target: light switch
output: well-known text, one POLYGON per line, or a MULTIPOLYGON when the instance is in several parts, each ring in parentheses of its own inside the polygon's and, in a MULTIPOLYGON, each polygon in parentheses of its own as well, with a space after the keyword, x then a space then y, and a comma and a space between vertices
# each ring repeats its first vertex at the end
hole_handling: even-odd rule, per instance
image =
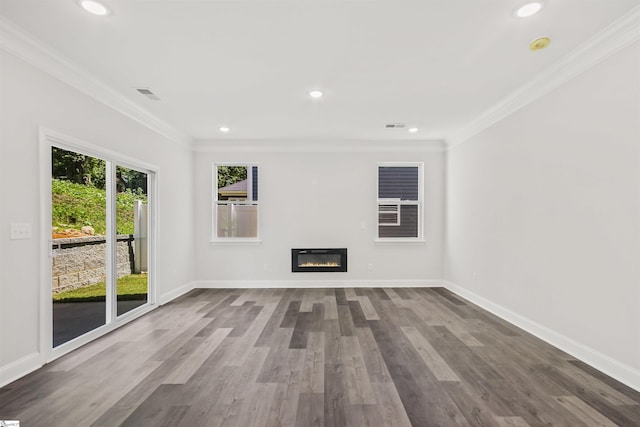
POLYGON ((31 223, 10 223, 11 231, 10 238, 11 240, 26 239, 31 239, 31 223))

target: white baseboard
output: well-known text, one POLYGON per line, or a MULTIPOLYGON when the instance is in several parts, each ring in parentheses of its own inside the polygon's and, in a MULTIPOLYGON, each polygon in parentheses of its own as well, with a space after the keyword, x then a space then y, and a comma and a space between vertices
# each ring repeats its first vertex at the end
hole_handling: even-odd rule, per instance
POLYGON ((382 287, 390 288, 397 287, 439 287, 443 286, 443 280, 200 280, 192 282, 194 288, 230 288, 234 289, 245 288, 344 288, 367 287, 381 288, 382 287))
POLYGON ((194 288, 194 282, 189 282, 177 288, 158 297, 158 305, 163 305, 177 298, 190 291, 194 288))
POLYGON ((634 389, 640 391, 640 371, 616 360, 596 350, 574 340, 549 328, 506 308, 451 282, 443 281, 443 285, 447 289, 526 331, 588 364, 634 389))
POLYGON ((0 387, 3 387, 24 376, 38 369, 43 365, 40 354, 39 352, 33 352, 23 357, 4 366, 0 367, 0 387))

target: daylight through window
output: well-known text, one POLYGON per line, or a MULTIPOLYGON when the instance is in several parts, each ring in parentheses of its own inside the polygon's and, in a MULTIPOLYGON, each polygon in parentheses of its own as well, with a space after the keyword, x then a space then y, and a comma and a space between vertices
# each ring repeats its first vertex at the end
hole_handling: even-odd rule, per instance
POLYGON ((258 167, 254 165, 214 165, 214 182, 216 190, 214 194, 214 239, 232 239, 243 238, 254 239, 258 238, 258 167))

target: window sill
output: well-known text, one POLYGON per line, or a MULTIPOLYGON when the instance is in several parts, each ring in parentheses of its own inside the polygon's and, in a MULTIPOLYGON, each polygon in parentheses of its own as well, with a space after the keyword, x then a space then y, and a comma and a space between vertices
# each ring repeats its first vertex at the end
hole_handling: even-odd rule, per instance
POLYGON ((262 239, 236 238, 228 238, 226 239, 216 239, 210 240, 209 244, 216 245, 258 245, 262 244, 262 239))
POLYGON ((386 245, 425 245, 426 243, 425 239, 408 238, 404 239, 396 238, 387 238, 381 239, 379 238, 374 240, 375 244, 386 245))

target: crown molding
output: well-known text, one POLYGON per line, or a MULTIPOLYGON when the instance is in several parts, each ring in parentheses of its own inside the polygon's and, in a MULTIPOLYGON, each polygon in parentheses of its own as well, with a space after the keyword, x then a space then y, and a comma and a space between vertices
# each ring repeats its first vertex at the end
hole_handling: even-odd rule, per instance
POLYGON ((446 138, 448 150, 467 141, 472 137, 541 97, 551 92, 568 81, 596 65, 625 47, 640 40, 640 6, 636 6, 632 10, 592 37, 538 75, 538 76, 516 90, 496 104, 446 138))
POLYGON ((310 140, 306 139, 294 140, 195 140, 192 146, 195 152, 308 152, 313 153, 334 152, 446 152, 446 142, 440 139, 426 140, 386 140, 380 141, 370 140, 366 141, 358 140, 310 140))
POLYGON ((185 148, 191 148, 192 138, 186 134, 160 119, 150 112, 113 89, 103 82, 94 77, 74 63, 21 28, 4 17, 0 16, 0 48, 10 53, 111 108, 145 126, 166 138, 185 148))

